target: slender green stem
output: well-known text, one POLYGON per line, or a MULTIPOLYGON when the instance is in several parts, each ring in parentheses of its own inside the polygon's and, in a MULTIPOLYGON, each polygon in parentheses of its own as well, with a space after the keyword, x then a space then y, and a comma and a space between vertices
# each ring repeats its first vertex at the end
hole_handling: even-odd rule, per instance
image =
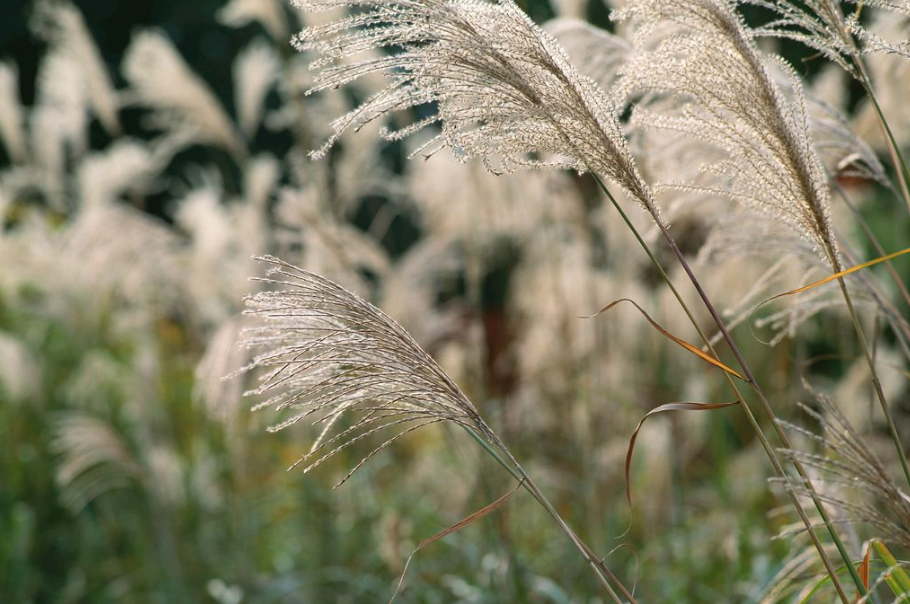
MULTIPOLYGON (((849 31, 845 28, 844 32, 852 48, 852 56, 862 84, 872 103, 881 126, 885 134, 891 156, 908 210, 910 210, 910 188, 908 188, 908 179, 910 171, 897 142, 888 124, 874 91, 872 82, 859 48, 849 31)), ((838 281, 856 332, 865 359, 870 369, 873 385, 886 419, 891 438, 897 450, 905 478, 910 486, 910 469, 886 400, 867 342, 844 280, 840 277, 838 281)), ((835 260, 835 270, 837 270, 836 261, 837 255, 829 249, 829 256, 835 260)), ((843 19, 837 22, 843 23, 843 19)))
MULTIPOLYGON (((844 26, 841 32, 851 49, 851 56, 856 67, 856 72, 859 76, 859 81, 863 86, 872 103, 881 128, 885 136, 888 148, 898 179, 903 197, 909 212, 910 210, 910 187, 908 187, 908 178, 910 178, 910 171, 876 96, 874 92, 873 84, 861 52, 849 30, 844 26)), ((838 9, 833 22, 841 24, 845 23, 843 16, 838 9)))
POLYGON ((506 461, 492 445, 473 430, 465 426, 469 435, 477 441, 488 454, 492 457, 516 479, 520 481, 522 485, 548 513, 557 523, 584 557, 586 561, 592 568, 603 586, 616 604, 624 604, 610 583, 614 583, 627 599, 630 604, 638 604, 636 599, 620 580, 593 551, 568 525, 549 500, 537 486, 528 474, 504 445, 500 444, 495 445, 510 459, 506 461))
POLYGON ((861 81, 873 105, 882 130, 885 135, 888 148, 895 170, 903 197, 909 212, 910 210, 910 188, 908 188, 908 177, 910 177, 910 171, 891 129, 887 122, 882 109, 873 90, 871 80, 862 61, 858 59, 859 70, 861 81))
MULTIPOLYGON (((749 383, 758 395, 766 414, 772 422, 779 438, 786 448, 793 449, 792 445, 778 422, 774 412, 722 320, 716 311, 660 217, 653 214, 654 219, 690 278, 717 326, 736 357, 749 383)), ((701 338, 716 357, 716 352, 667 274, 619 204, 600 178, 595 175, 597 182, 631 231, 680 304, 701 338)), ((846 566, 850 570, 858 589, 865 595, 865 588, 834 526, 802 464, 794 458, 793 463, 799 474, 846 566)), ((726 378, 739 399, 740 405, 779 477, 789 486, 790 480, 760 425, 731 377, 725 372, 726 378)), ((795 508, 811 538, 841 600, 846 604, 850 602, 837 578, 837 573, 817 536, 794 491, 788 486, 787 491, 795 508)))

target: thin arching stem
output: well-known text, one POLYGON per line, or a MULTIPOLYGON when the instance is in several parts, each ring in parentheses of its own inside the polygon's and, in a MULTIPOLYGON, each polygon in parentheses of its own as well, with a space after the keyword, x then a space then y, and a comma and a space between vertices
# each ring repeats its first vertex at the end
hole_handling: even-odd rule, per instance
POLYGON ((613 584, 620 591, 630 604, 639 604, 632 593, 625 586, 622 582, 564 520, 553 505, 528 474, 504 445, 497 443, 496 448, 470 428, 466 428, 467 432, 504 468, 515 478, 520 481, 523 486, 557 523, 560 528, 569 538, 595 572, 602 585, 616 604, 623 604, 622 600, 614 589, 613 584), (497 448, 504 454, 508 461, 495 449, 497 448))
MULTIPOLYGON (((732 378, 725 372, 727 380, 737 397, 740 405, 779 477, 788 485, 787 491, 794 506, 803 523, 842 602, 848 604, 849 600, 837 578, 837 572, 814 531, 813 525, 803 509, 793 489, 789 487, 790 481, 774 449, 732 378)), ((701 297, 708 311, 730 347, 742 369, 747 381, 759 397, 764 411, 774 425, 777 434, 785 448, 792 448, 790 441, 781 427, 774 412, 722 320, 701 286, 659 215, 653 217, 701 297)), ((631 231, 676 298, 703 341, 716 357, 716 352, 666 272, 612 194, 599 177, 595 177, 599 185, 631 231)), ((865 589, 850 557, 802 464, 794 458, 794 464, 823 521, 847 568, 851 570, 859 589, 865 589)))

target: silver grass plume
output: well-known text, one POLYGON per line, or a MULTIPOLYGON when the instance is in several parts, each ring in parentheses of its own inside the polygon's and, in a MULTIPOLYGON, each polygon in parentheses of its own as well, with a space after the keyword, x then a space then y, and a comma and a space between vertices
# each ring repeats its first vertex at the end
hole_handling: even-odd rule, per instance
MULTIPOLYGON (((804 405, 800 407, 818 423, 822 429, 821 435, 783 421, 786 427, 820 444, 823 448, 823 454, 816 454, 805 451, 787 449, 785 453, 808 467, 816 469, 826 477, 826 482, 837 486, 836 494, 820 494, 822 499, 854 520, 866 524, 879 532, 878 538, 905 548, 910 547, 910 497, 899 489, 882 463, 859 433, 831 400, 821 395, 815 395, 822 410, 816 411, 804 405), (847 492, 852 492, 860 496, 856 498, 847 498, 847 492)), ((808 497, 808 493, 796 486, 801 495, 808 497)))
POLYGON ((910 17, 910 3, 905 0, 847 0, 844 8, 839 0, 803 0, 798 3, 787 0, 736 0, 737 4, 746 4, 762 7, 773 12, 776 18, 762 26, 749 30, 752 36, 766 36, 791 39, 817 50, 856 78, 862 77, 857 65, 862 55, 877 52, 890 53, 910 58, 910 41, 889 42, 868 31, 859 21, 859 13, 863 6, 892 11, 910 17), (852 9, 852 14, 845 13, 843 8, 852 9))
POLYGON ((377 0, 296 0, 296 6, 311 11, 345 8, 357 9, 348 17, 305 29, 294 39, 298 49, 319 54, 310 68, 318 72, 309 93, 341 87, 370 74, 383 73, 389 82, 384 89, 332 123, 333 134, 322 148, 312 153, 316 159, 325 155, 343 132, 359 128, 392 112, 418 108, 430 114, 396 131, 384 130, 386 139, 398 140, 439 122, 442 131, 414 153, 430 155, 447 147, 460 159, 478 158, 494 173, 510 172, 521 167, 567 167, 581 171, 589 170, 616 181, 652 214, 658 214, 650 191, 641 178, 628 151, 617 117, 617 104, 593 80, 578 73, 554 38, 537 27, 512 0, 402 0, 391 3, 377 0), (362 58, 367 52, 386 51, 362 58))
POLYGON ((258 387, 249 393, 268 397, 253 409, 291 410, 290 416, 268 430, 279 431, 306 419, 322 429, 307 453, 291 466, 304 465, 306 473, 349 446, 382 432, 384 440, 363 457, 336 486, 340 485, 373 456, 399 438, 427 425, 449 422, 468 428, 496 447, 505 448, 460 389, 403 328, 376 307, 333 282, 270 256, 257 258, 271 266, 265 278, 255 280, 281 288, 249 295, 245 313, 258 319, 258 324, 245 330, 244 346, 259 353, 241 372, 265 368, 258 387))
POLYGON ((632 119, 641 126, 666 130, 708 142, 724 152, 727 158, 703 166, 724 182, 717 186, 675 185, 680 189, 720 195, 779 219, 815 245, 817 252, 835 270, 840 264, 829 214, 830 194, 823 165, 814 151, 800 85, 790 65, 779 65, 792 81, 794 100, 789 102, 776 83, 730 0, 630 0, 622 11, 614 12, 615 19, 633 18, 637 24, 636 43, 642 49, 623 70, 625 93, 646 93, 659 99, 668 96, 678 100, 676 111, 651 111, 646 100, 636 108, 632 119))

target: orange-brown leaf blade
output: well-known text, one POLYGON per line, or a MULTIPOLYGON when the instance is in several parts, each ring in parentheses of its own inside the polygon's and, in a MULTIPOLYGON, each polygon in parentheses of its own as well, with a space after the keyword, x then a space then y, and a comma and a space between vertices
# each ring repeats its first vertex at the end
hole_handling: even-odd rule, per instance
POLYGON ((664 336, 691 353, 712 365, 719 368, 732 375, 740 379, 745 381, 745 378, 738 372, 714 357, 688 342, 674 335, 666 330, 659 324, 640 306, 633 300, 626 298, 622 298, 612 302, 593 315, 586 318, 594 318, 606 312, 621 302, 627 302, 635 306, 650 324, 664 336))
POLYGON ((389 601, 389 604, 393 602, 400 590, 409 566, 414 556, 423 548, 471 524, 495 511, 507 502, 522 485, 524 481, 519 481, 513 489, 506 493, 495 501, 480 509, 463 519, 431 537, 420 542, 407 559, 394 593, 389 601))
POLYGON ((768 302, 783 297, 802 293, 850 274, 909 253, 910 253, 910 246, 908 248, 856 265, 842 271, 833 274, 805 286, 786 292, 774 296, 765 301, 768 302))
MULTIPOLYGON (((870 565, 871 551, 872 549, 871 544, 867 544, 866 551, 864 557, 858 568, 858 573, 863 584, 867 592, 868 592, 870 585, 870 565)), ((857 602, 861 599, 863 595, 858 589, 857 592, 857 602)))

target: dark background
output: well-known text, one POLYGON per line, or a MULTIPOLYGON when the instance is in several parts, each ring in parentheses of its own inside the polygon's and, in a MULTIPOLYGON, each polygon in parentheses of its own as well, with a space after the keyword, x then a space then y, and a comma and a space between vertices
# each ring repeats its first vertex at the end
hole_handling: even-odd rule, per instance
MULTIPOLYGON (((145 28, 154 27, 164 30, 198 72, 203 74, 216 92, 230 91, 231 61, 237 50, 249 37, 249 33, 233 30, 219 24, 215 17, 217 10, 226 4, 226 0, 161 0, 146 2, 115 0, 75 0, 74 3, 82 13, 95 41, 115 78, 119 77, 119 63, 134 31, 145 28)), ((34 84, 38 61, 44 50, 44 45, 32 32, 29 26, 34 0, 5 0, 0 3, 0 60, 18 63, 23 101, 31 105, 34 95, 34 84)))

